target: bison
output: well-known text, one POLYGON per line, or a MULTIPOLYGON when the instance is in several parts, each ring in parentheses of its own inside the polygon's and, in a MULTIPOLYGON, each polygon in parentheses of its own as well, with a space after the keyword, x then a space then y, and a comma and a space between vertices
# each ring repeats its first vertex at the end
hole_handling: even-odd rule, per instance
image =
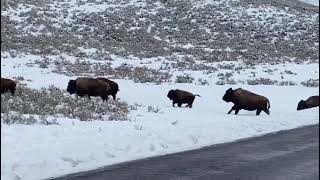
POLYGON ((192 105, 195 98, 195 96, 201 97, 201 96, 197 94, 193 94, 189 92, 177 89, 175 90, 170 90, 167 95, 167 96, 172 102, 173 107, 175 107, 175 104, 178 103, 178 107, 182 107, 180 106, 184 103, 187 103, 186 107, 192 108, 192 105))
POLYGON ((270 106, 270 102, 269 101, 266 97, 252 93, 252 92, 239 88, 234 90, 230 87, 225 93, 225 94, 222 99, 227 102, 232 102, 234 105, 228 113, 229 115, 234 109, 236 116, 241 109, 242 109, 250 111, 257 110, 255 115, 260 115, 260 112, 263 111, 267 114, 269 115, 270 114, 269 110, 270 106))
POLYGON ((67 90, 70 94, 74 94, 74 93, 78 96, 86 96, 86 94, 89 98, 90 100, 90 96, 95 96, 93 97, 100 96, 104 102, 108 100, 108 96, 110 93, 110 88, 109 84, 104 81, 96 79, 89 77, 79 77, 75 80, 70 80, 68 83, 67 90))
POLYGON ((298 104, 297 108, 298 112, 300 110, 308 109, 309 108, 318 107, 319 105, 319 96, 313 96, 309 97, 307 100, 303 101, 305 100, 301 100, 298 104))
POLYGON ((101 80, 109 84, 110 88, 111 88, 110 93, 111 96, 112 94, 113 99, 116 100, 116 95, 119 90, 120 92, 118 84, 115 82, 106 78, 99 77, 95 79, 100 80, 101 80))
POLYGON ((16 89, 16 82, 14 80, 3 78, 1 78, 1 94, 5 93, 9 91, 10 91, 13 96, 16 89))

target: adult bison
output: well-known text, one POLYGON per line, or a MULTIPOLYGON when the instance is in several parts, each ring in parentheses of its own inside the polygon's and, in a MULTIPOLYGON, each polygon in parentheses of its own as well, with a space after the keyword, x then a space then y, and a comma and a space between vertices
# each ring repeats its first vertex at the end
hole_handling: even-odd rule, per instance
POLYGON ((189 92, 177 89, 175 90, 170 90, 167 95, 167 96, 172 102, 173 107, 175 107, 175 104, 178 103, 178 107, 182 107, 180 106, 184 103, 187 103, 186 107, 192 108, 192 105, 195 98, 195 96, 197 96, 201 97, 201 96, 197 94, 193 94, 189 92))
POLYGON ((241 109, 242 109, 250 111, 257 110, 255 115, 259 115, 261 111, 263 111, 269 115, 270 114, 269 110, 270 106, 270 104, 269 100, 265 97, 240 88, 234 90, 230 87, 225 93, 225 94, 222 99, 227 102, 231 102, 235 104, 234 105, 228 113, 229 115, 234 109, 236 116, 241 109))
POLYGON ((312 96, 310 97, 306 100, 301 100, 298 104, 297 108, 298 112, 300 110, 308 109, 309 108, 318 107, 319 105, 319 96, 312 96))
POLYGON ((3 78, 1 78, 1 94, 5 93, 9 91, 10 91, 13 96, 16 89, 16 82, 14 80, 3 78))
POLYGON ((109 84, 110 88, 110 95, 112 95, 113 99, 116 100, 116 95, 119 90, 120 92, 118 84, 115 82, 106 78, 99 77, 95 79, 100 80, 101 80, 109 84))
POLYGON ((70 80, 68 83, 67 92, 69 92, 71 94, 75 94, 82 97, 87 95, 89 98, 90 100, 90 96, 95 96, 93 97, 100 96, 104 102, 108 100, 108 96, 110 93, 110 88, 109 84, 104 81, 96 79, 89 77, 80 77, 75 80, 70 80))

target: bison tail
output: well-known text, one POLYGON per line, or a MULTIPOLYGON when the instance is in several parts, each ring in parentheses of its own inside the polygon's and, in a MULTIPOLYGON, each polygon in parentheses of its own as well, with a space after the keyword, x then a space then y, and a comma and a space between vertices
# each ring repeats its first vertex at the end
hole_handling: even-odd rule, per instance
POLYGON ((268 108, 269 110, 270 108, 270 103, 268 99, 267 98, 268 108))
POLYGON ((202 97, 199 95, 199 94, 194 94, 194 96, 202 97))

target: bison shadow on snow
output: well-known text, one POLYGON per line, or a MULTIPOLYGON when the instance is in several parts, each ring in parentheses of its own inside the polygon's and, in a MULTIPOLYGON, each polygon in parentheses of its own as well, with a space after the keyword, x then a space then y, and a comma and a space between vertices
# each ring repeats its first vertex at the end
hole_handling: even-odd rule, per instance
POLYGON ((226 102, 232 102, 234 105, 228 113, 229 115, 234 109, 235 111, 236 116, 241 109, 252 111, 257 110, 255 115, 260 115, 261 111, 263 111, 267 114, 269 115, 270 114, 269 107, 270 109, 270 104, 269 100, 265 97, 260 95, 255 94, 249 91, 239 88, 234 90, 230 87, 225 93, 225 94, 222 99, 226 102))
POLYGON ((195 96, 201 97, 201 96, 197 94, 193 94, 189 92, 177 89, 175 90, 170 90, 167 95, 167 96, 171 101, 172 99, 172 105, 174 108, 176 103, 177 103, 179 108, 180 106, 181 108, 182 104, 188 104, 184 107, 187 107, 192 108, 193 103, 195 98, 195 96))
POLYGON ((298 104, 297 109, 298 111, 301 110, 312 108, 320 106, 319 105, 319 96, 312 96, 310 97, 306 100, 301 100, 298 104))

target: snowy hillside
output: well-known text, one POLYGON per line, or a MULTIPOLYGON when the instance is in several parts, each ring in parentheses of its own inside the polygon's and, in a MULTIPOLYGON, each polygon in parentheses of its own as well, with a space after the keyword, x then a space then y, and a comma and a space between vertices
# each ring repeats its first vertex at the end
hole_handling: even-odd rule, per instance
POLYGON ((319 13, 318 7, 295 0, 274 1, 270 0, 188 0, 184 1, 118 0, 53 0, 33 0, 23 1, 1 1, 1 77, 15 79, 19 84, 15 95, 1 94, 1 180, 37 180, 90 169, 130 160, 182 151, 259 135, 306 125, 319 123, 319 108, 296 111, 298 101, 318 94, 319 86, 319 13), (90 99, 82 98, 77 100, 66 91, 68 81, 79 76, 106 77, 118 82, 120 89, 115 102, 111 98, 105 104, 99 97, 90 99), (240 87, 268 97, 271 103, 270 116, 262 113, 257 117, 254 111, 241 110, 238 115, 227 114, 233 104, 221 100, 225 92, 229 87, 236 88, 240 87), (173 107, 170 100, 166 97, 169 90, 177 88, 200 94, 195 100, 192 109, 173 107))
POLYGON ((319 0, 301 0, 301 1, 314 5, 319 6, 319 0))
POLYGON ((205 62, 229 61, 235 60, 250 63, 272 62, 276 63, 294 60, 300 61, 311 60, 316 61, 320 58, 317 52, 319 45, 319 8, 296 0, 276 1, 227 0, 211 1, 199 0, 177 1, 169 1, 165 4, 160 1, 138 0, 107 0, 103 1, 97 0, 86 1, 82 0, 62 1, 31 0, 22 4, 17 1, 9 1, 2 4, 2 39, 3 43, 2 50, 15 50, 25 52, 40 53, 41 55, 60 54, 61 51, 71 55, 82 57, 90 56, 96 59, 109 59, 109 54, 114 54, 122 56, 128 56, 132 55, 139 58, 160 56, 171 57, 172 61, 179 60, 173 55, 190 55, 193 59, 205 62), (88 55, 88 49, 92 54, 88 55))

